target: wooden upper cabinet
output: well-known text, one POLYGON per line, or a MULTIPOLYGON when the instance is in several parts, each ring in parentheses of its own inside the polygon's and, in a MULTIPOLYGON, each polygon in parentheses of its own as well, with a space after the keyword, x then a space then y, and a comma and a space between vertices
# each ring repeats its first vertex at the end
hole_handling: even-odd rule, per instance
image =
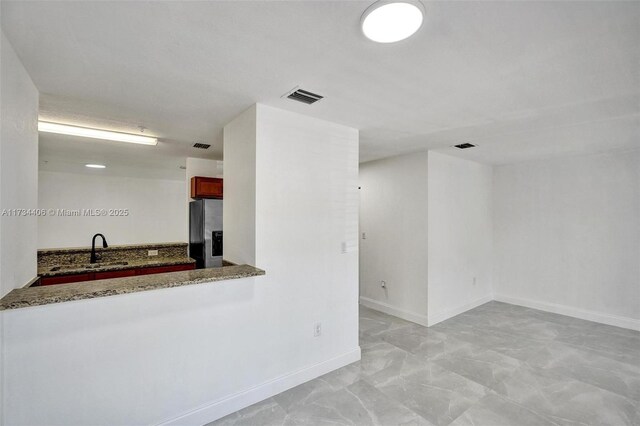
POLYGON ((223 179, 217 178, 195 176, 191 178, 191 198, 197 199, 200 198, 206 198, 223 199, 223 179))

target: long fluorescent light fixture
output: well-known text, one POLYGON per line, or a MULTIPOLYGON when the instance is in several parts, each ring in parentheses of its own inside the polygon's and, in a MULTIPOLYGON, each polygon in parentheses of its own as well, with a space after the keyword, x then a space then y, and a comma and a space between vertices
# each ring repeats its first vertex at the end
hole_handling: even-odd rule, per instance
POLYGON ((38 123, 38 130, 44 132, 84 137, 98 139, 147 145, 157 145, 158 138, 118 132, 109 131, 55 123, 40 121, 38 123))

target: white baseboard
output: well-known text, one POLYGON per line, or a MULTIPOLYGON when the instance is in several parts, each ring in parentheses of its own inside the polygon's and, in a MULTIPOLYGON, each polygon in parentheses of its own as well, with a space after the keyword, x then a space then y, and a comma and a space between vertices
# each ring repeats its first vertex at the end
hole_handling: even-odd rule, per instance
POLYGON ((559 314, 619 327, 640 331, 640 320, 635 319, 576 308, 570 306, 526 299, 522 298, 517 298, 498 294, 494 296, 494 300, 498 301, 540 310, 559 314))
POLYGON ((489 302, 493 300, 493 295, 490 294, 476 300, 445 311, 437 312, 433 314, 429 313, 428 318, 428 326, 432 326, 467 311, 483 304, 489 302))
POLYGON ((331 359, 293 372, 279 377, 254 387, 204 405, 170 420, 160 423, 161 426, 182 426, 189 425, 200 426, 218 419, 294 387, 320 376, 357 361, 361 358, 360 347, 331 359))
POLYGON ((401 309, 385 303, 361 296, 360 301, 361 304, 369 308, 412 322, 425 326, 428 326, 428 319, 426 315, 419 314, 401 309))
POLYGON ((427 327, 432 326, 483 304, 493 300, 573 317, 581 319, 638 331, 640 331, 640 320, 576 308, 570 306, 538 301, 529 299, 517 298, 499 294, 495 295, 488 295, 474 301, 446 311, 440 312, 426 316, 400 309, 385 303, 377 301, 364 297, 360 297, 360 303, 372 309, 380 311, 427 327))

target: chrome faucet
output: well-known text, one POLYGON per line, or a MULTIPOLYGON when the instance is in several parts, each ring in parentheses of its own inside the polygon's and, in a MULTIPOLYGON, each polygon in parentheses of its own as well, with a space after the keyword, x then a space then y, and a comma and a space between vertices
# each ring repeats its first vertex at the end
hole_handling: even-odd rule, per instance
POLYGON ((97 257, 95 249, 95 243, 96 237, 101 237, 103 241, 103 248, 107 248, 108 246, 106 239, 103 234, 99 233, 98 233, 93 236, 92 241, 92 248, 91 252, 90 263, 93 264, 97 262, 97 257))

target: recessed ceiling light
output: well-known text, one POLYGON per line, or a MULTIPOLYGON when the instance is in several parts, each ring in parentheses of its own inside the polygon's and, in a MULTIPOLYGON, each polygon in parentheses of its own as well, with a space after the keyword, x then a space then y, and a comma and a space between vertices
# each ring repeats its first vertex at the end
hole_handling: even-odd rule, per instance
POLYGON ((106 166, 101 164, 85 164, 85 167, 90 168, 102 169, 106 168, 106 166))
POLYGON ((414 34, 421 27, 424 17, 424 7, 420 1, 413 1, 409 0, 401 1, 397 1, 379 0, 366 9, 361 19, 361 25, 364 35, 371 40, 380 43, 393 43, 407 38, 414 34))
POLYGON ((77 136, 98 139, 147 145, 157 145, 157 138, 132 134, 95 129, 49 122, 39 121, 38 124, 38 131, 45 132, 77 136))

